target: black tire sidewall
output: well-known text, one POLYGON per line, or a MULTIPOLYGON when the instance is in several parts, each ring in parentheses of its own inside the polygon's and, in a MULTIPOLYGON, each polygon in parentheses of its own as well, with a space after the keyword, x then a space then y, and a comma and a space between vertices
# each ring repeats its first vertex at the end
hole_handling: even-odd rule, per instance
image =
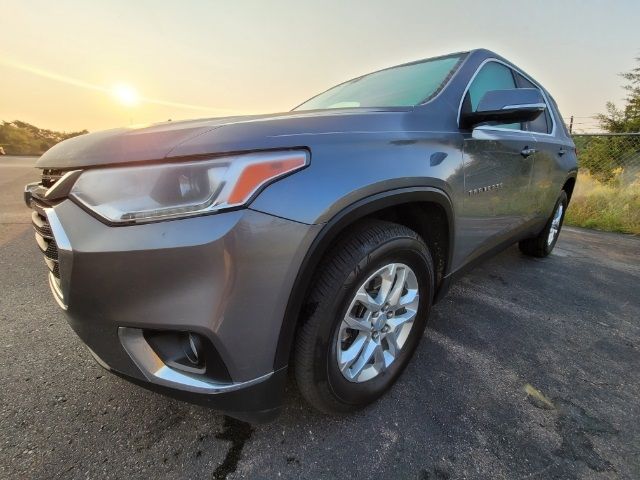
POLYGON ((432 301, 433 291, 433 271, 431 259, 425 245, 414 238, 399 238, 388 241, 372 250, 349 274, 341 288, 337 291, 333 306, 327 313, 331 321, 325 323, 318 336, 316 364, 322 370, 317 372, 321 383, 325 382, 334 397, 342 403, 353 406, 366 405, 382 395, 395 381, 407 365, 424 332, 432 301), (418 280, 420 300, 417 315, 410 334, 399 355, 390 367, 369 381, 358 383, 348 381, 338 369, 337 358, 337 332, 348 307, 357 290, 371 274, 390 263, 404 263, 413 270, 418 280))

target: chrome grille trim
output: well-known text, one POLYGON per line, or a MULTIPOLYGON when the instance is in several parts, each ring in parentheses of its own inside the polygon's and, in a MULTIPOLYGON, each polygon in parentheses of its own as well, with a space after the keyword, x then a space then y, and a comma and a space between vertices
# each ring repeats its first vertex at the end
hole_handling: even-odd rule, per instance
POLYGON ((63 294, 59 282, 57 282, 51 273, 48 275, 50 288, 53 294, 54 298, 58 304, 63 310, 67 310, 67 306, 65 303, 63 294))
POLYGON ((25 190, 25 199, 32 210, 31 219, 35 234, 35 240, 49 271, 48 276, 50 287, 56 301, 63 309, 67 308, 65 298, 68 287, 72 251, 69 240, 63 228, 53 207, 54 200, 47 198, 47 193, 67 172, 56 170, 43 170, 42 181, 38 184, 28 184, 25 190))
POLYGON ((32 200, 32 204, 35 211, 32 214, 32 224, 37 234, 46 239, 52 239, 52 232, 45 213, 43 206, 38 204, 36 201, 32 200))
POLYGON ((56 260, 57 262, 58 257, 58 253, 57 244, 52 241, 47 242, 41 235, 37 234, 35 236, 36 242, 41 251, 45 257, 51 260, 56 260))
POLYGON ((44 256, 45 262, 51 272, 59 283, 60 277, 58 251, 58 247, 46 214, 47 206, 32 197, 32 206, 34 210, 32 214, 32 222, 35 232, 36 243, 44 256))
MULTIPOLYGON (((56 300, 63 309, 66 309, 67 293, 69 290, 69 286, 73 252, 69 240, 55 211, 53 208, 46 208, 45 213, 49 223, 56 245, 58 261, 55 263, 53 271, 49 275, 50 285, 56 300)), ((47 262, 47 257, 44 261, 47 262)))

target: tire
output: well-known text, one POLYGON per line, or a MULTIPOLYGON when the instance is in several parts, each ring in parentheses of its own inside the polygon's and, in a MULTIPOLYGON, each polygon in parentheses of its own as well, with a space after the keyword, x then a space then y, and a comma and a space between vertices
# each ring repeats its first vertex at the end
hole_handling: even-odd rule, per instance
POLYGON ((423 334, 433 298, 434 284, 434 266, 428 247, 416 232, 397 224, 376 220, 366 220, 352 227, 327 253, 314 276, 305 306, 306 317, 297 332, 294 354, 294 368, 296 383, 303 397, 314 407, 322 412, 331 414, 352 412, 373 402, 392 386, 407 365, 423 334), (367 342, 361 351, 361 356, 349 366, 348 354, 362 342, 367 342), (362 313, 362 318, 357 319, 358 329, 347 328, 343 320, 350 311, 353 319, 362 313), (376 297, 369 307, 354 298, 364 288, 374 289, 366 292, 367 304, 376 297), (372 364, 367 364, 357 373, 373 344, 372 364), (347 357, 341 368, 337 362, 347 357), (404 320, 412 316, 412 323, 404 320), (370 330, 360 329, 365 324, 370 330), (364 285, 371 276, 373 280, 364 285), (387 298, 382 307, 382 298, 387 298))
POLYGON ((552 214, 542 231, 535 237, 523 240, 519 242, 519 248, 523 254, 540 258, 548 256, 553 249, 558 239, 568 204, 568 198, 565 191, 562 191, 554 207, 552 214), (556 234, 551 237, 552 228, 556 234), (563 210, 559 211, 560 207, 563 210))

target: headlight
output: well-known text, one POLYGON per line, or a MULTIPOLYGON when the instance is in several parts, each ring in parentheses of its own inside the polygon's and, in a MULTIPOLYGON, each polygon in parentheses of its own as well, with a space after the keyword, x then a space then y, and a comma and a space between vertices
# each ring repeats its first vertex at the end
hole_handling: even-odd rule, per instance
POLYGON ((70 191, 70 197, 106 220, 113 223, 137 223, 196 215, 244 205, 265 185, 283 176, 305 167, 310 160, 307 151, 293 151, 252 153, 209 160, 127 167, 118 167, 89 170, 82 173, 70 191))

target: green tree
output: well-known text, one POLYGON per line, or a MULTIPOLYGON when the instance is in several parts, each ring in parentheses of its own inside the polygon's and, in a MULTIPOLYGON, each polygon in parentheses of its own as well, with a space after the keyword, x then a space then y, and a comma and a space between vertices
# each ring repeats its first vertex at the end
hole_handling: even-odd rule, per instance
MULTIPOLYGON (((606 106, 607 113, 597 115, 596 117, 605 131, 612 133, 636 133, 640 132, 640 65, 628 72, 619 75, 628 82, 622 87, 629 93, 625 99, 625 104, 621 109, 617 108, 613 102, 608 102, 606 106)), ((640 56, 635 60, 640 64, 640 56)))
MULTIPOLYGON (((605 182, 610 182, 617 178, 617 173, 627 167, 626 163, 630 159, 638 158, 638 151, 640 143, 633 138, 622 136, 598 136, 594 137, 576 137, 576 145, 580 154, 580 166, 589 170, 590 174, 599 180, 605 182)), ((620 109, 612 102, 606 102, 606 113, 596 115, 602 129, 608 133, 640 133, 640 65, 627 72, 619 75, 627 81, 623 87, 627 92, 624 104, 620 109)), ((635 60, 640 63, 640 57, 635 60)))

